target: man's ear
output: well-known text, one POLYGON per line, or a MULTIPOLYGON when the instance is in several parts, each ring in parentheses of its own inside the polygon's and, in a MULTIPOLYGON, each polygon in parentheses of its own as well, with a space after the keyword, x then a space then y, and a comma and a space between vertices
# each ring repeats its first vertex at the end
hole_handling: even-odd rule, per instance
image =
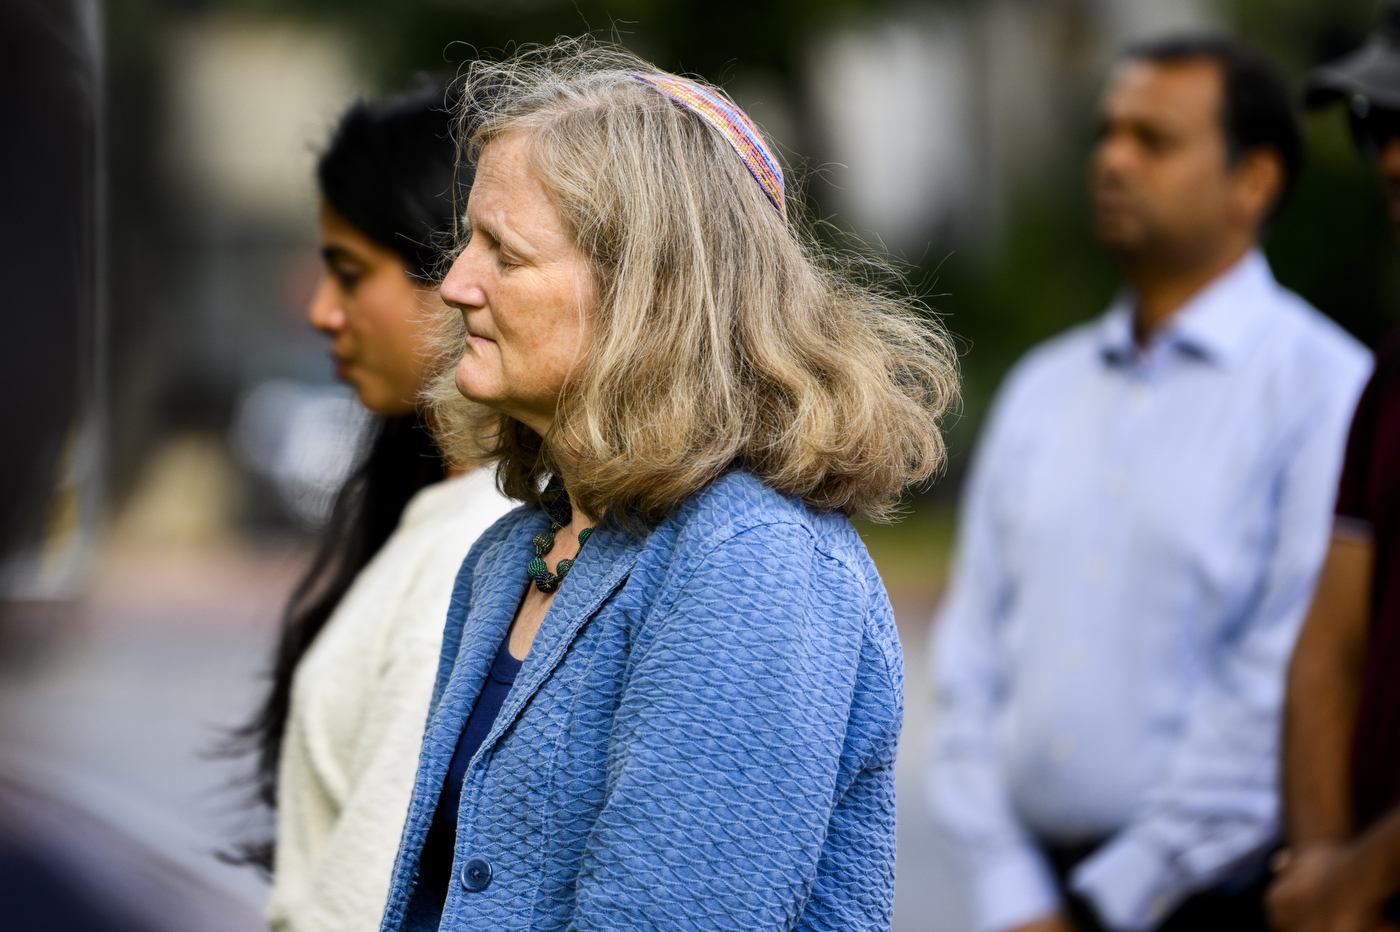
POLYGON ((1257 146, 1245 151, 1238 160, 1232 171, 1232 203, 1241 220, 1257 227, 1262 225, 1282 195, 1284 189, 1285 169, 1282 156, 1271 146, 1257 146))

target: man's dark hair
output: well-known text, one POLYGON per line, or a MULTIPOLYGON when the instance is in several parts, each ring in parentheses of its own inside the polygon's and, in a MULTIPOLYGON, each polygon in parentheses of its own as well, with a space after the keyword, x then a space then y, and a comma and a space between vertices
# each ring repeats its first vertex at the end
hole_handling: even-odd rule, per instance
POLYGON ((1212 62, 1219 66, 1223 76, 1221 119, 1230 165, 1234 165, 1245 152, 1258 147, 1272 148, 1280 156, 1284 171, 1283 186, 1275 205, 1275 210, 1288 197, 1300 173, 1303 159, 1303 145, 1290 82, 1280 68, 1264 55, 1233 39, 1221 36, 1175 36, 1151 41, 1130 48, 1124 59, 1161 63, 1175 63, 1199 60, 1212 62))

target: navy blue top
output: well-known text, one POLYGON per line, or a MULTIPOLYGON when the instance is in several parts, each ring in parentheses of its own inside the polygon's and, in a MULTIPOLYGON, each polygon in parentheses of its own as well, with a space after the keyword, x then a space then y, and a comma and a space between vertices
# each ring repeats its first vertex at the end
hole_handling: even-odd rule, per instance
POLYGON ((523 663, 512 656, 508 650, 509 634, 501 642, 490 671, 457 743, 419 863, 420 883, 434 894, 440 905, 445 903, 451 879, 457 823, 464 774, 474 755, 490 731, 523 663))

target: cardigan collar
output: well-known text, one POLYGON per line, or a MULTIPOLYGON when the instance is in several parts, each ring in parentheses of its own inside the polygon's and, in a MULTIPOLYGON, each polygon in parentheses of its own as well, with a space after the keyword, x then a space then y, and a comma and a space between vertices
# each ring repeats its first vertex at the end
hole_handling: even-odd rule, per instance
MULTIPOLYGON (((611 522, 600 523, 583 547, 545 615, 521 669, 491 729, 470 764, 469 770, 486 754, 560 662, 580 628, 627 577, 649 537, 631 533, 611 522)), ((445 696, 457 702, 443 702, 438 711, 451 706, 456 713, 451 718, 459 735, 475 697, 479 693, 501 642, 507 634, 528 581, 524 568, 532 549, 530 539, 549 524, 547 515, 537 508, 521 520, 505 539, 478 563, 474 574, 483 585, 473 584, 474 604, 461 631, 461 642, 445 696)))

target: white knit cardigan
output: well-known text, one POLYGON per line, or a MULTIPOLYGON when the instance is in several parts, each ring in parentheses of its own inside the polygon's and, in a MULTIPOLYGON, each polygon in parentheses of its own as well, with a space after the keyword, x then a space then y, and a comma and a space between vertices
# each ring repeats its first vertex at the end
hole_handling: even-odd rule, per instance
POLYGON ((299 665, 293 679, 291 709, 280 760, 273 885, 265 916, 274 932, 374 932, 378 929, 389 889, 394 861, 412 790, 448 605, 457 571, 473 541, 513 505, 496 490, 493 470, 479 470, 422 489, 409 503, 396 530, 355 581, 299 665))

